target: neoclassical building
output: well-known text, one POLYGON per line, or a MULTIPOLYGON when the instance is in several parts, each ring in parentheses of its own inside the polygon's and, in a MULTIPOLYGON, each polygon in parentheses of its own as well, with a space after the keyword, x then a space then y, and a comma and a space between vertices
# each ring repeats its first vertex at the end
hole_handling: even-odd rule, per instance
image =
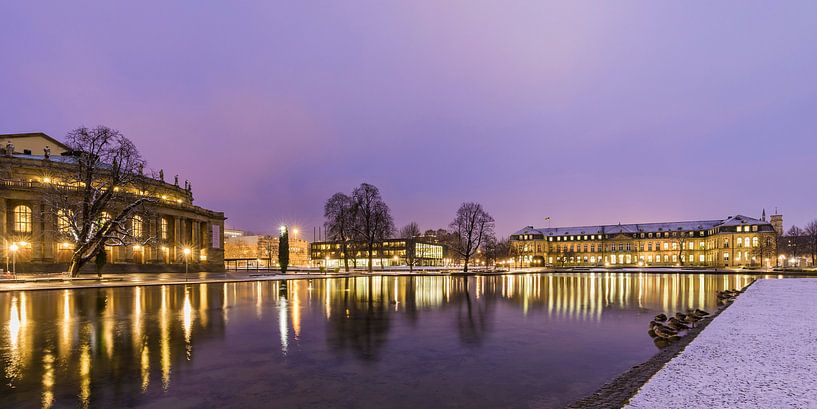
MULTIPOLYGON (((0 135, 0 221, 2 269, 8 271, 7 261, 16 261, 16 272, 57 272, 66 271, 74 246, 72 242, 59 234, 61 228, 59 218, 49 207, 46 195, 49 184, 54 183, 61 172, 70 172, 70 167, 76 165, 64 154, 70 150, 66 145, 42 133, 0 135)), ((191 271, 223 271, 224 214, 195 206, 191 187, 178 187, 178 180, 172 183, 142 175, 138 183, 146 188, 132 194, 154 194, 156 201, 148 205, 148 212, 136 215, 131 219, 133 235, 146 238, 144 245, 112 246, 106 247, 108 265, 106 272, 149 272, 184 271, 186 261, 191 271)), ((86 264, 84 271, 94 267, 86 264)))
MULTIPOLYGON (((695 266, 718 267, 753 266, 773 266, 777 263, 775 226, 766 221, 765 210, 760 220, 742 215, 731 216, 724 219, 658 223, 630 224, 546 228, 525 227, 511 235, 512 250, 515 263, 520 266, 695 266)), ((774 215, 772 221, 782 220, 782 216, 774 215)))

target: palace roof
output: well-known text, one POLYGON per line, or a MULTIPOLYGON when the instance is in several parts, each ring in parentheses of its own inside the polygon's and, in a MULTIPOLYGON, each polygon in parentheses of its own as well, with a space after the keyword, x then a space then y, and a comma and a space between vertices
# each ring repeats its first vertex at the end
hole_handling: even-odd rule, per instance
POLYGON ((719 220, 708 220, 690 221, 632 224, 597 225, 547 228, 535 228, 532 226, 528 226, 514 233, 514 235, 527 234, 541 234, 548 236, 581 235, 588 234, 599 234, 642 233, 640 232, 650 233, 674 231, 687 231, 706 230, 722 226, 734 226, 746 224, 769 224, 768 222, 741 215, 737 215, 719 220))

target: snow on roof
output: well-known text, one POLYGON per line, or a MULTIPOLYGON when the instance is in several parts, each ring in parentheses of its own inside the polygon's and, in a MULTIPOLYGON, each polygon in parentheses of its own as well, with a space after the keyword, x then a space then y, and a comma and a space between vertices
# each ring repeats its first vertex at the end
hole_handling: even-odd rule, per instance
POLYGON ((723 220, 706 220, 671 222, 626 224, 604 225, 581 226, 546 228, 536 228, 528 226, 514 233, 514 235, 527 234, 541 234, 548 236, 581 235, 588 234, 610 234, 651 232, 684 231, 706 230, 721 226, 731 226, 745 224, 767 224, 767 222, 741 215, 739 215, 723 220))

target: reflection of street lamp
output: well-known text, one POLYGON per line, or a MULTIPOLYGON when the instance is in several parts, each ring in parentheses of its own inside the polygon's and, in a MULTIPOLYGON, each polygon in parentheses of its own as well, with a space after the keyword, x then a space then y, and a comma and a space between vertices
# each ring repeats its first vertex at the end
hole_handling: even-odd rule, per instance
POLYGON ((189 256, 191 253, 191 249, 189 248, 185 248, 184 247, 183 252, 185 259, 185 278, 187 281, 187 277, 189 268, 189 256))
POLYGON ((12 273, 14 277, 15 279, 16 277, 16 253, 18 249, 18 247, 16 243, 12 243, 9 247, 9 249, 12 253, 12 273))

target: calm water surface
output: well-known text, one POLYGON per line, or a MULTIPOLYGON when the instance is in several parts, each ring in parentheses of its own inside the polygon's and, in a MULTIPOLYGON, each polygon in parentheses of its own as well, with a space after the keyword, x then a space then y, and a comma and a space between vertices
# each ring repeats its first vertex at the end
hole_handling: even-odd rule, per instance
POLYGON ((592 391, 616 375, 655 354, 657 350, 647 333, 647 324, 657 312, 669 313, 690 308, 716 309, 715 291, 743 287, 756 277, 747 275, 579 273, 472 277, 377 277, 156 286, 0 293, 0 360, 2 367, 0 406, 18 408, 57 407, 132 407, 433 408, 493 408, 560 407, 592 391))

